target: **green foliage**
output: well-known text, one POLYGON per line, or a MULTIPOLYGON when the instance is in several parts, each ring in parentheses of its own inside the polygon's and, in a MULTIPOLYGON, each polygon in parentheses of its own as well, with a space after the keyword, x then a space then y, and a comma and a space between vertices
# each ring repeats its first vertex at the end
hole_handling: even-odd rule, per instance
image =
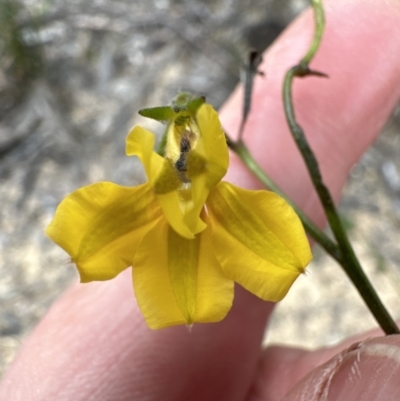
POLYGON ((187 92, 181 92, 174 97, 171 103, 171 106, 165 106, 152 108, 148 108, 139 110, 139 114, 144 117, 150 118, 160 122, 166 123, 177 116, 180 113, 186 111, 190 113, 191 115, 195 115, 200 106, 205 103, 205 97, 198 97, 196 98, 191 94, 187 92))
POLYGON ((139 110, 139 114, 144 117, 153 119, 160 122, 167 122, 171 119, 172 119, 175 113, 174 112, 169 106, 165 106, 161 107, 149 108, 139 110))
MULTIPOLYGON (((0 66, 15 79, 19 82, 37 76, 41 69, 42 65, 42 58, 40 55, 39 49, 32 46, 28 46, 24 40, 21 27, 18 23, 18 16, 22 7, 18 1, 14 0, 0 0, 0 66)), ((28 24, 29 28, 34 29, 34 23, 28 24)))
POLYGON ((143 109, 138 112, 141 116, 155 120, 163 123, 168 124, 167 129, 162 137, 158 148, 157 153, 164 157, 168 127, 172 122, 176 125, 185 125, 191 117, 195 116, 198 110, 206 101, 205 97, 194 97, 190 92, 180 92, 171 100, 171 106, 165 106, 143 109))
POLYGON ((195 98, 191 93, 187 92, 181 92, 174 97, 171 103, 172 109, 177 113, 184 111, 188 111, 193 114, 195 114, 201 105, 205 103, 205 97, 199 97, 195 98))

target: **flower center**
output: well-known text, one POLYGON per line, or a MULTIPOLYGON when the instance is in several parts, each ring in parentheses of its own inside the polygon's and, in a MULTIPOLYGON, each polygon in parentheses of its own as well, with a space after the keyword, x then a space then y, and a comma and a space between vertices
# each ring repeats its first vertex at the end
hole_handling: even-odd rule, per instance
POLYGON ((166 136, 166 142, 164 152, 165 165, 155 185, 156 193, 166 193, 174 190, 178 191, 179 196, 186 206, 190 205, 192 180, 194 177, 206 172, 206 159, 201 154, 200 149, 202 149, 201 134, 194 116, 187 112, 181 111, 170 124, 166 136))
POLYGON ((199 134, 197 125, 192 116, 183 113, 177 117, 171 125, 168 133, 166 150, 165 154, 165 158, 169 160, 173 166, 177 174, 179 181, 186 186, 191 182, 190 178, 188 175, 188 164, 190 163, 191 155, 198 142, 199 134))

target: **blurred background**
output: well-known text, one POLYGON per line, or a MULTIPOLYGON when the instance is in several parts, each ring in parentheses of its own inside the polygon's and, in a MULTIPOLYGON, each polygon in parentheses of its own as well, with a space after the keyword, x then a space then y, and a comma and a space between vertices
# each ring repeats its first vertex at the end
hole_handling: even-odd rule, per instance
MULTIPOLYGON (((206 96, 215 107, 219 107, 238 83, 241 67, 250 47, 262 51, 275 39, 288 23, 308 5, 308 0, 83 0, 0 0, 0 363, 0 376, 15 356, 23 340, 54 301, 77 276, 65 253, 44 236, 44 231, 61 199, 78 187, 100 180, 109 180, 125 185, 133 185, 143 178, 139 162, 125 156, 125 137, 132 124, 142 121, 136 111, 141 108, 166 104, 180 89, 206 96)), ((400 129, 400 109, 388 123, 385 132, 352 172, 341 207, 341 211, 362 262, 384 301, 396 318, 400 317, 400 129)), ((277 306, 266 341, 313 347, 335 343, 347 336, 375 326, 375 322, 340 268, 318 249, 308 274, 298 280, 287 298, 277 306)), ((147 120, 145 125, 161 133, 162 127, 147 120)))

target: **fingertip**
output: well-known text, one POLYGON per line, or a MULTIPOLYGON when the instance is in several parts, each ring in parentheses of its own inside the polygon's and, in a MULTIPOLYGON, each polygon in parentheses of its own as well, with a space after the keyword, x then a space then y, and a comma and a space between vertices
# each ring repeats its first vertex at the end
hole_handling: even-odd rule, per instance
POLYGON ((360 401, 373 401, 377 400, 396 401, 400 399, 400 388, 398 384, 398 378, 400 374, 400 335, 377 338, 354 344, 323 365, 315 369, 302 380, 284 397, 281 401, 298 401, 302 400, 315 401, 325 400, 330 401, 360 401))
MULTIPOLYGON (((326 28, 319 52, 310 65, 313 69, 327 73, 330 79, 313 77, 295 80, 293 95, 296 116, 319 162, 324 180, 337 201, 350 169, 375 139, 400 97, 400 3, 396 1, 343 1, 331 0, 324 2, 326 13, 326 28)), ((312 14, 309 10, 286 30, 265 54, 263 64, 259 67, 267 76, 256 77, 253 95, 252 109, 245 127, 244 140, 256 160, 275 182, 300 206, 307 212, 314 215, 317 223, 323 226, 324 218, 306 169, 288 129, 283 110, 282 85, 285 72, 300 60, 311 42, 313 31, 312 14)), ((221 110, 221 120, 229 135, 235 138, 241 119, 242 91, 239 87, 221 110)), ((227 180, 252 189, 260 186, 257 180, 245 169, 237 157, 233 156, 227 180)))

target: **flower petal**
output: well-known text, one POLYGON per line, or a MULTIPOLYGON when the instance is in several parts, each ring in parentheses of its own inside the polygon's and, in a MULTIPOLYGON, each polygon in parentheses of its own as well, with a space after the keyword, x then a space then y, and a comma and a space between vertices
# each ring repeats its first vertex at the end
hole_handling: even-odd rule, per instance
POLYGON ((233 282, 224 276, 217 260, 212 252, 210 232, 208 228, 193 240, 189 240, 181 237, 170 227, 165 219, 160 218, 156 226, 147 233, 143 239, 136 254, 133 269, 133 280, 136 298, 148 325, 152 330, 179 324, 191 324, 195 322, 215 322, 223 319, 231 307, 233 298, 233 282))
POLYGON ((207 186, 209 190, 220 181, 226 173, 229 163, 229 155, 224 132, 218 117, 218 113, 214 110, 212 106, 208 104, 204 104, 199 110, 196 117, 201 137, 196 147, 196 151, 207 161, 207 186))
MULTIPOLYGON (((185 211, 183 210, 184 202, 181 202, 177 191, 173 191, 165 194, 157 194, 158 201, 163 210, 165 216, 169 223, 177 233, 184 237, 188 239, 193 239, 197 231, 194 230, 198 227, 197 226, 193 227, 188 226, 188 225, 184 219, 185 217, 185 211)), ((197 219, 201 221, 199 216, 197 219)))
MULTIPOLYGON (((163 169, 165 159, 156 153, 154 152, 155 138, 153 133, 139 126, 135 126, 129 133, 126 139, 126 154, 129 156, 138 156, 144 167, 148 180, 153 187, 157 179, 160 175, 163 169)), ((163 191, 167 193, 167 190, 163 191)))
POLYGON ((102 182, 79 189, 65 198, 58 207, 54 219, 47 228, 46 232, 48 236, 68 253, 76 264, 80 274, 82 282, 111 279, 132 264, 136 250, 143 236, 162 213, 150 186, 146 184, 135 187, 124 187, 108 182, 102 182))
POLYGON ((203 221, 200 216, 205 203, 209 193, 209 189, 207 187, 207 177, 205 174, 201 174, 194 179, 191 186, 188 190, 190 193, 190 201, 187 207, 184 212, 183 222, 193 233, 197 234, 203 231, 207 227, 203 221))
POLYGON ((155 138, 153 133, 139 126, 135 126, 128 135, 126 139, 126 154, 129 156, 135 155, 140 159, 143 165, 149 182, 157 194, 165 194, 178 189, 181 184, 174 168, 170 161, 164 158, 155 152, 154 151, 155 138))
POLYGON ((199 251, 199 258, 197 282, 197 304, 195 318, 195 322, 217 322, 223 320, 232 306, 234 295, 234 281, 225 275, 217 258, 216 258, 212 244, 212 230, 207 217, 202 212, 202 217, 208 226, 202 233, 197 236, 200 238, 199 251))
POLYGON ((188 176, 191 180, 192 207, 185 215, 184 221, 194 233, 199 233, 205 228, 199 216, 210 191, 222 178, 226 173, 229 163, 229 156, 225 136, 220 123, 217 113, 210 104, 204 104, 199 110, 196 116, 200 136, 195 149, 189 153, 187 165, 188 171, 188 176))
POLYGON ((231 278, 262 299, 272 301, 279 301, 284 297, 292 284, 312 258, 310 247, 301 222, 297 215, 285 200, 272 192, 262 191, 250 191, 242 189, 225 182, 222 182, 210 192, 207 205, 212 225, 213 239, 213 245, 218 259, 226 275, 231 278))
POLYGON ((126 151, 127 155, 134 155, 139 157, 145 169, 147 177, 151 186, 152 186, 167 219, 173 228, 181 235, 187 238, 193 238, 196 232, 190 229, 184 221, 184 214, 177 190, 180 184, 177 174, 170 161, 160 156, 153 150, 155 141, 154 134, 142 127, 136 126, 129 133, 126 140, 126 151))

